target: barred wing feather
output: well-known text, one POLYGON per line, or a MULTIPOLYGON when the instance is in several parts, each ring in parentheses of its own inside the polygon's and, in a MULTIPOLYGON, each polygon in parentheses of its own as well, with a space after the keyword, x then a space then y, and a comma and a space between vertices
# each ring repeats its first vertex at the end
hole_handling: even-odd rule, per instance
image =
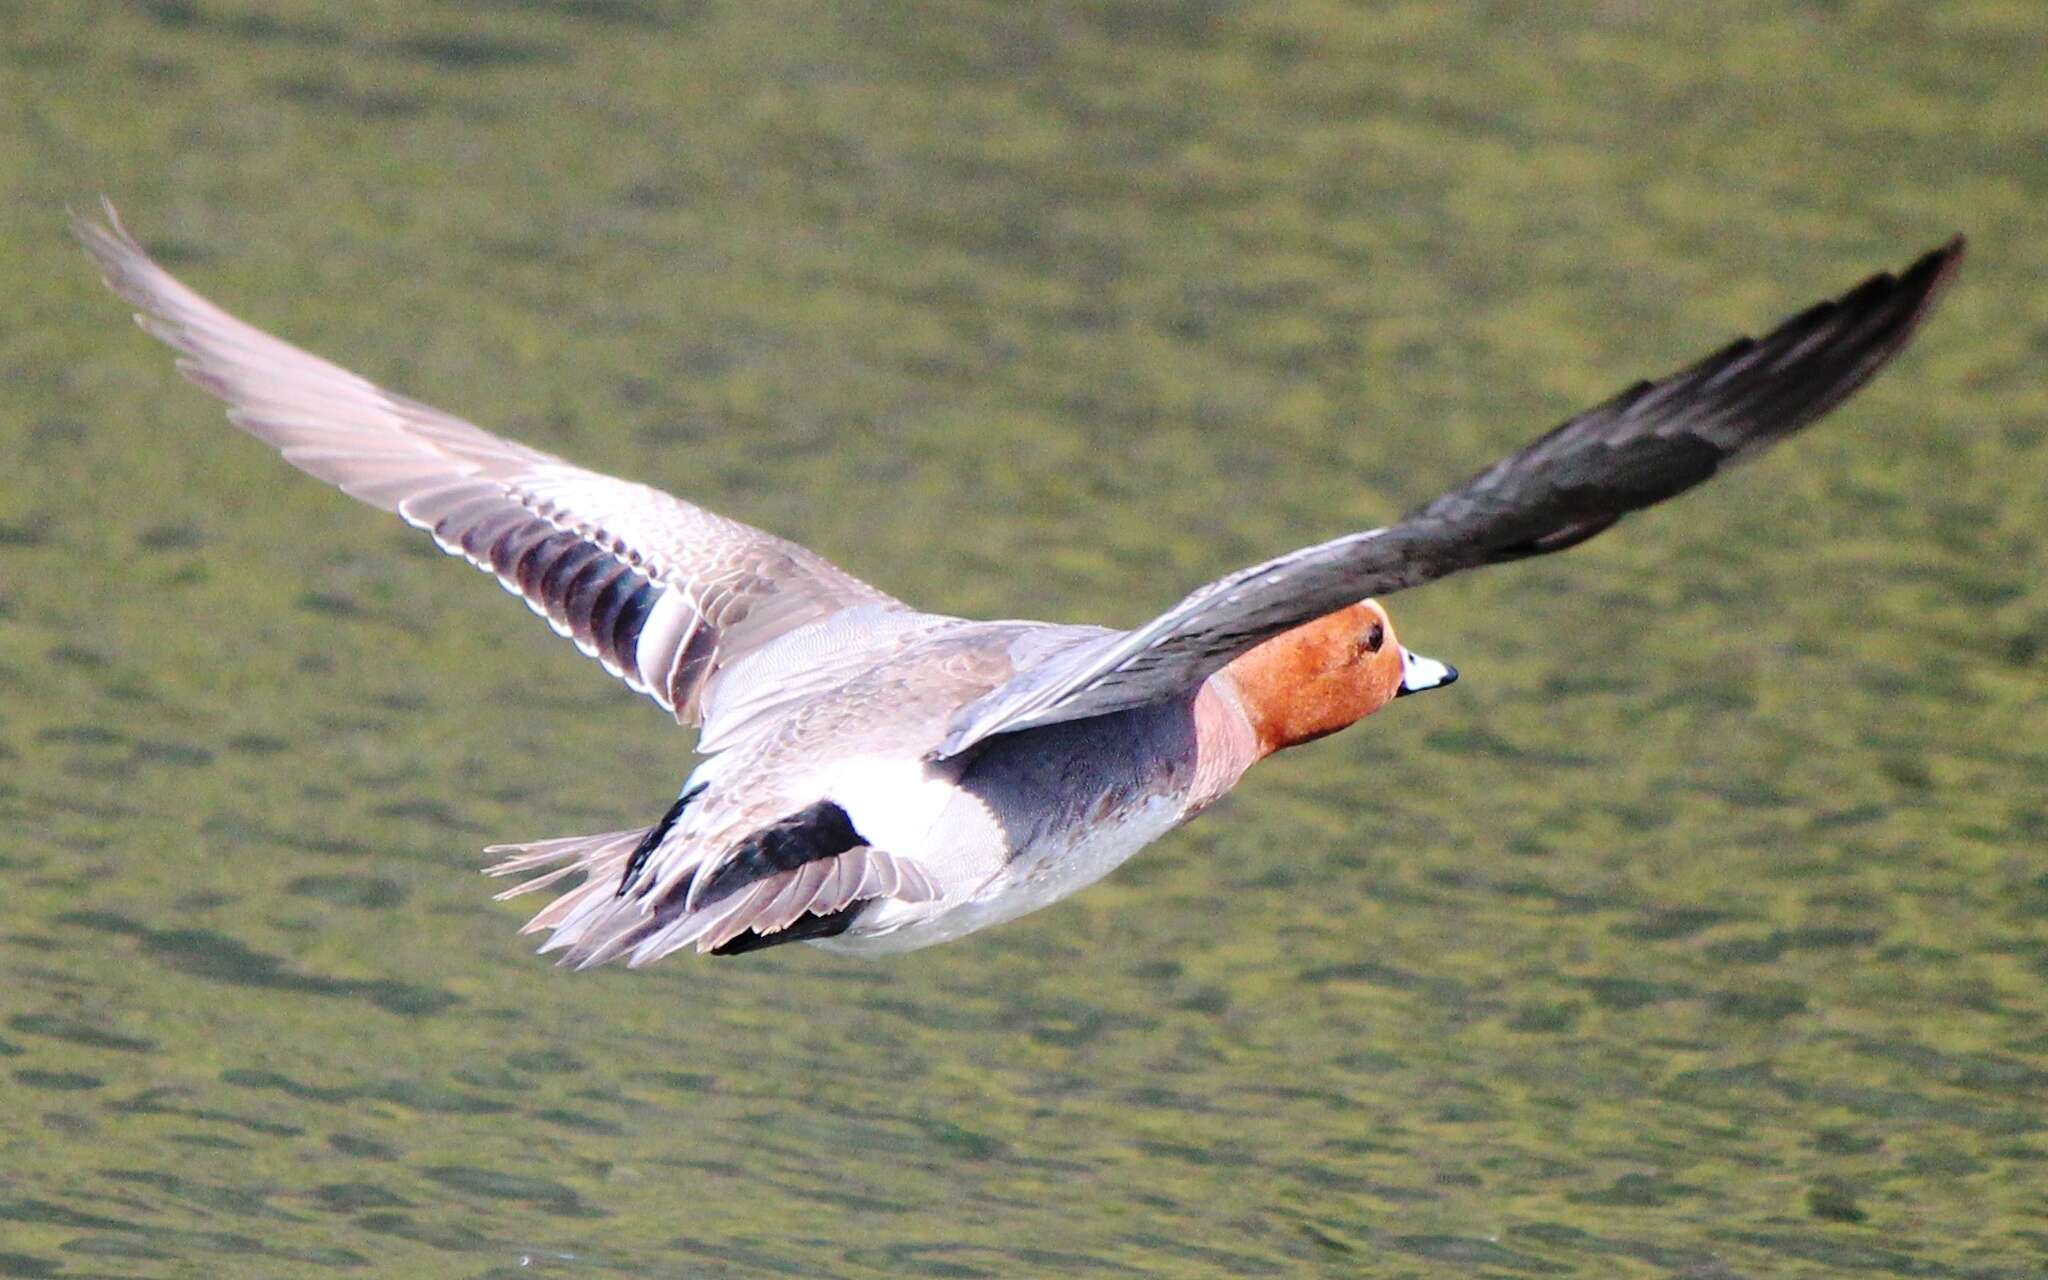
POLYGON ((442 548, 487 571, 611 672, 691 725, 700 722, 709 680, 732 661, 792 631, 856 606, 880 606, 872 614, 906 607, 797 545, 646 486, 581 469, 370 382, 235 319, 181 283, 152 260, 106 205, 104 223, 74 217, 74 232, 96 259, 110 288, 136 307, 141 327, 179 352, 178 367, 190 380, 227 403, 231 423, 277 448, 289 463, 431 533, 442 548))

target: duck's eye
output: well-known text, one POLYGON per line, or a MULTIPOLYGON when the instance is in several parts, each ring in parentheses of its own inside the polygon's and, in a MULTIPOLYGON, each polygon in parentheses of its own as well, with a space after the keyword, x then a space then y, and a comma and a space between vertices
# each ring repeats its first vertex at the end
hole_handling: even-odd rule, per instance
POLYGON ((1385 628, 1382 623, 1374 622, 1365 634, 1362 641, 1364 650, 1369 653, 1378 653, 1383 646, 1385 638, 1385 628))

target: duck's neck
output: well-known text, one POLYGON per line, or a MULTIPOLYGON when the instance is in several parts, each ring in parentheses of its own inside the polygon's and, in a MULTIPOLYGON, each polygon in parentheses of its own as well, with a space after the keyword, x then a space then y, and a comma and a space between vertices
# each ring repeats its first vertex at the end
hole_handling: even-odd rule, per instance
POLYGON ((1252 765, 1269 753, 1246 711, 1235 684, 1226 671, 1219 671, 1206 680, 1197 694, 1194 706, 1196 769, 1190 796, 1191 811, 1204 808, 1230 790, 1252 765))

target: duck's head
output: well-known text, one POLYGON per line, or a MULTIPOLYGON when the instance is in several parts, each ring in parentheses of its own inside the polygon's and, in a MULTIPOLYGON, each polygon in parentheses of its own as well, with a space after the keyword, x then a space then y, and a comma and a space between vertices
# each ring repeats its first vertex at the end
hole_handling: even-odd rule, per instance
POLYGON ((1225 668, 1246 717, 1257 735, 1261 755, 1307 742, 1344 729, 1398 697, 1448 685, 1457 679, 1457 671, 1447 664, 1412 653, 1400 644, 1385 609, 1375 600, 1366 600, 1281 634, 1244 653, 1225 668))

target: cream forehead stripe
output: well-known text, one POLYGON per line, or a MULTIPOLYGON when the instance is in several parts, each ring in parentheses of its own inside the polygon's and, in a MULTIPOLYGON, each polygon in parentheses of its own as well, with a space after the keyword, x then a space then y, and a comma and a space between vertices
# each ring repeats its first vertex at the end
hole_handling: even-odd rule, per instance
POLYGON ((1416 654, 1402 646, 1401 651, 1403 670, 1402 689, 1413 693, 1435 688, 1455 680, 1455 670, 1445 663, 1416 654))

